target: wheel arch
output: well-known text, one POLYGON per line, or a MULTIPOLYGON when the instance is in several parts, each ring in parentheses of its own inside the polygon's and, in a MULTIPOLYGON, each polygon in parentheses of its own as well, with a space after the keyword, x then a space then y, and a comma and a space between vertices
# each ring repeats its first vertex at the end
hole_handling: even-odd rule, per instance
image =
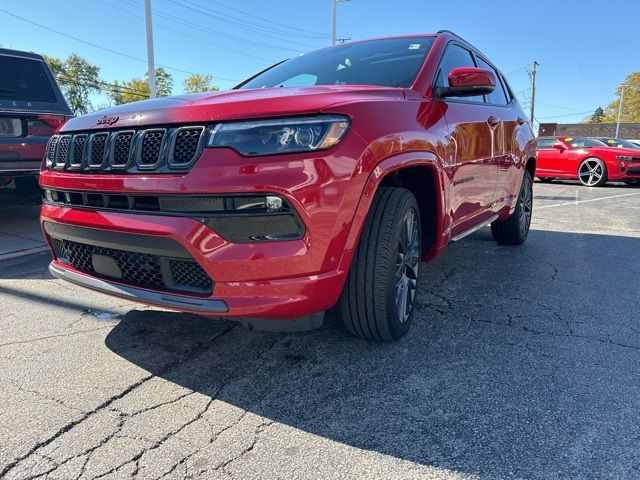
POLYGON ((413 193, 419 205, 421 218, 423 243, 422 259, 427 260, 435 257, 447 243, 448 238, 444 238, 447 227, 445 211, 445 195, 442 177, 442 169, 437 156, 429 151, 403 153, 390 157, 378 163, 371 173, 364 187, 346 243, 347 250, 356 248, 374 197, 380 187, 385 186, 406 188, 413 193))

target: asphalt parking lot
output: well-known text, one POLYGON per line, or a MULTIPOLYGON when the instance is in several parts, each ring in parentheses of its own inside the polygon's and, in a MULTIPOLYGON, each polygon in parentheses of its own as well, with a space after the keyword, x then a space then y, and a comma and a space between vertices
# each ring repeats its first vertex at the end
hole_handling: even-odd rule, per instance
MULTIPOLYGON (((533 229, 524 247, 498 247, 487 228, 451 246, 445 255, 424 268, 426 280, 419 294, 418 314, 410 334, 396 344, 370 343, 350 337, 331 314, 321 330, 294 334, 252 333, 228 322, 158 310, 96 294, 49 277, 47 253, 0 259, 0 478, 226 478, 249 479, 342 478, 363 479, 640 478, 640 189, 621 185, 590 189, 572 183, 536 184, 533 229)), ((9 221, 0 219, 5 232, 9 221)))

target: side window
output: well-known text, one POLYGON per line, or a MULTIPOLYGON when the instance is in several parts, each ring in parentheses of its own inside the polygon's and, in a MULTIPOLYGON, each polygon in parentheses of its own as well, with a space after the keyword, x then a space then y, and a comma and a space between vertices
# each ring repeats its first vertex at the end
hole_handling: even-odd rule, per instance
MULTIPOLYGON (((448 87, 448 75, 453 68, 462 67, 475 67, 476 65, 470 51, 455 44, 449 44, 446 49, 440 62, 439 70, 436 78, 435 87, 448 87)), ((452 99, 459 99, 464 101, 480 103, 484 103, 484 98, 481 96, 465 97, 448 97, 452 99)))
POLYGON ((554 138, 539 138, 537 141, 537 148, 540 149, 549 149, 558 141, 554 138))
POLYGON ((490 94, 486 95, 487 103, 498 105, 508 105, 507 96, 504 89, 501 79, 501 77, 496 70, 481 58, 479 57, 475 57, 478 63, 478 67, 488 70, 494 73, 496 82, 496 87, 494 91, 490 94))

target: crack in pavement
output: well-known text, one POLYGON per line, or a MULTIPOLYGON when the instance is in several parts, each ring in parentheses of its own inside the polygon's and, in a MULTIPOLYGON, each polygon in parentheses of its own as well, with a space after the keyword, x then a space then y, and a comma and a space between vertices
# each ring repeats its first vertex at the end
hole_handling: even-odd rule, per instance
MULTIPOLYGON (((107 408, 116 401, 124 397, 156 376, 161 376, 178 364, 198 354, 206 348, 210 347, 210 342, 214 341, 233 330, 238 325, 232 325, 213 337, 199 343, 189 350, 182 356, 166 365, 156 374, 150 374, 145 376, 136 382, 130 385, 119 393, 110 397, 93 409, 76 419, 68 423, 61 428, 48 438, 33 445, 27 452, 5 465, 0 472, 0 478, 6 475, 22 462, 41 449, 45 447, 63 435, 95 414, 107 408)), ((111 326, 107 326, 99 328, 114 328, 111 326)))
POLYGON ((115 325, 104 325, 96 328, 67 333, 62 334, 58 334, 41 337, 37 337, 32 339, 15 341, 6 343, 0 344, 0 348, 2 347, 14 345, 32 343, 53 338, 65 337, 69 337, 85 333, 89 333, 104 329, 111 328, 115 325))

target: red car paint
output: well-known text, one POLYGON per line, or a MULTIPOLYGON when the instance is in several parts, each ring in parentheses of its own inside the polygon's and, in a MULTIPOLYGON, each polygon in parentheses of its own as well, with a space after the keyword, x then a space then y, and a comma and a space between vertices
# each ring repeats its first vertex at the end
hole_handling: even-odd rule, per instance
POLYGON ((574 137, 559 137, 555 137, 555 145, 547 148, 538 147, 538 160, 536 166, 536 176, 543 178, 578 179, 578 169, 583 161, 589 158, 597 158, 605 163, 607 172, 607 180, 612 181, 624 181, 640 179, 640 151, 635 149, 613 148, 605 145, 586 148, 575 148, 569 143, 574 137), (628 160, 620 160, 620 156, 632 158, 628 160))
MULTIPOLYGON (((435 201, 423 208, 433 209, 435 219, 424 261, 439 256, 451 239, 498 214, 501 220, 509 217, 514 211, 525 168, 535 168, 535 146, 532 133, 523 111, 514 98, 505 106, 433 99, 434 79, 445 48, 453 41, 478 54, 475 49, 451 33, 436 33, 434 42, 411 88, 394 88, 363 85, 340 85, 239 90, 145 101, 121 106, 69 120, 61 132, 118 130, 149 125, 213 124, 222 121, 322 114, 347 115, 352 127, 341 142, 325 151, 254 157, 244 157, 231 148, 206 148, 188 173, 162 174, 115 174, 63 171, 42 167, 40 181, 42 188, 84 192, 181 195, 190 194, 278 193, 294 208, 305 227, 304 237, 298 240, 252 243, 231 243, 195 218, 120 212, 46 204, 42 206, 41 221, 145 236, 170 238, 181 244, 215 282, 210 299, 223 299, 229 309, 223 316, 293 319, 331 308, 339 297, 376 189, 395 172, 414 167, 416 173, 429 172, 435 201), (119 118, 111 125, 105 125, 104 118, 119 118)), ((54 256, 53 265, 67 271, 76 271, 54 256)), ((208 313, 187 303, 178 310, 208 313)), ((189 301, 190 295, 173 295, 189 301)))

